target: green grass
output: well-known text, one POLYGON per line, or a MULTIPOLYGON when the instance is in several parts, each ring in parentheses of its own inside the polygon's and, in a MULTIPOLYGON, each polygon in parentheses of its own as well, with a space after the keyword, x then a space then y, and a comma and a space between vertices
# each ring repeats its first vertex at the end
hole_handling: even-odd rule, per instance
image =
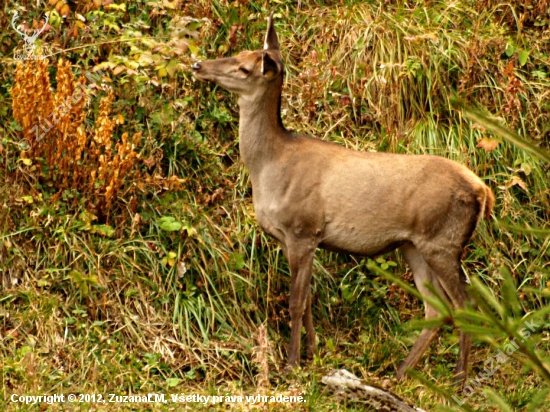
MULTIPOLYGON (((423 317, 423 305, 375 268, 383 265, 318 250, 314 267, 313 298, 319 355, 290 376, 281 375, 289 335, 288 294, 290 277, 287 263, 276 243, 262 232, 255 221, 248 175, 238 155, 238 115, 235 99, 220 89, 194 80, 186 67, 193 61, 190 49, 175 59, 181 64, 174 77, 159 78, 155 67, 141 67, 141 74, 165 86, 157 87, 130 74, 111 75, 117 101, 112 113, 125 116, 124 132, 144 131, 141 174, 177 176, 185 180, 181 191, 168 191, 152 179, 127 182, 109 221, 92 221, 86 213, 86 193, 56 194, 55 182, 44 182, 39 171, 20 163, 20 136, 10 110, 14 70, 8 37, 14 37, 4 14, 0 54, 0 198, 0 365, 2 385, 0 400, 10 410, 39 410, 8 402, 11 394, 95 393, 140 394, 151 392, 213 395, 306 394, 305 404, 271 406, 269 410, 362 411, 361 405, 333 399, 319 380, 333 368, 346 368, 367 381, 385 387, 415 405, 431 410, 443 405, 460 410, 415 378, 397 384, 393 374, 419 332, 411 321, 423 317), (181 224, 177 230, 167 230, 162 221, 168 216, 181 224), (131 185, 143 184, 133 199, 129 197, 131 185), (268 338, 259 338, 265 325, 268 338)), ((283 95, 283 120, 288 128, 360 150, 439 154, 467 165, 490 185, 497 198, 492 220, 481 223, 465 254, 464 269, 505 306, 517 295, 516 312, 501 315, 503 324, 548 307, 550 239, 548 235, 550 211, 549 164, 536 156, 549 150, 549 107, 546 103, 550 82, 547 29, 548 12, 526 11, 520 25, 517 10, 488 0, 476 3, 464 0, 401 2, 346 2, 343 6, 330 1, 278 2, 275 15, 287 72, 283 95), (455 97, 515 132, 537 150, 529 151, 499 133, 481 118, 473 119, 453 104, 455 97), (482 138, 501 139, 490 153, 476 146, 482 138)), ((121 27, 141 19, 152 27, 143 32, 164 40, 171 32, 170 20, 179 14, 208 19, 197 28, 198 58, 214 58, 261 47, 268 8, 257 2, 239 5, 200 0, 155 16, 152 6, 139 1, 129 5, 127 23, 122 12, 108 12, 121 27), (240 26, 233 43, 228 39, 232 26, 240 26)), ((490 389, 504 397, 514 410, 549 410, 547 406, 526 407, 549 383, 520 351, 485 382, 466 403, 475 411, 506 410, 481 389, 490 389)), ((94 60, 123 62, 130 54, 129 43, 97 23, 90 38, 67 38, 68 24, 57 29, 68 47, 86 47, 65 53, 78 73, 92 70, 94 60), (99 47, 92 44, 112 40, 112 45, 99 47)), ((458 350, 458 332, 446 326, 415 371, 450 394, 458 350)), ((475 335, 471 377, 481 371, 509 335, 475 335)), ((550 348, 547 314, 527 350, 547 363, 550 348)), ((389 272, 413 283, 401 256, 394 253, 383 258, 394 263, 389 272)), ((490 329, 488 307, 480 320, 473 314, 454 314, 456 320, 490 329)), ((136 410, 135 405, 97 405, 97 410, 136 410)), ((229 404, 200 406, 194 403, 188 410, 226 410, 229 404)), ((182 410, 183 405, 148 405, 149 410, 182 410)), ((250 404, 231 404, 233 410, 250 410, 250 404)), ((73 405, 73 410, 90 410, 87 405, 73 405)), ((96 97, 89 109, 97 112, 96 97)), ((12 1, 7 7, 15 7, 23 2, 12 1)))

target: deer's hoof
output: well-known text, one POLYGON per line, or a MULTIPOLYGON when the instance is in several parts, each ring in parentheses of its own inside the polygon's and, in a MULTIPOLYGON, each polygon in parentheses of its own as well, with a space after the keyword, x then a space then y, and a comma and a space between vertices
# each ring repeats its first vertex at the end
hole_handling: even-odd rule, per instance
POLYGON ((402 381, 405 375, 406 370, 406 366, 402 363, 399 367, 395 376, 395 377, 398 382, 402 381))
POLYGON ((285 376, 286 375, 290 374, 300 366, 297 364, 292 364, 288 363, 283 367, 282 372, 285 376))
POLYGON ((466 382, 467 376, 465 372, 464 371, 460 371, 460 372, 455 373, 453 384, 457 389, 462 390, 466 382))

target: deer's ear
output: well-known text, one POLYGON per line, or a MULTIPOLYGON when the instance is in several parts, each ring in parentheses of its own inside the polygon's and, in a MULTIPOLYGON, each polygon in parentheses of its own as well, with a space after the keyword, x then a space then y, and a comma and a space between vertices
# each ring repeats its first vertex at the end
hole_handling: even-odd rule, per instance
POLYGON ((273 21, 273 16, 274 12, 272 11, 269 16, 268 21, 268 26, 264 43, 264 51, 269 49, 274 50, 279 50, 280 48, 278 38, 273 21))
POLYGON ((276 77, 280 73, 281 69, 280 65, 266 52, 264 52, 262 57, 261 68, 262 75, 263 75, 269 79, 276 77))

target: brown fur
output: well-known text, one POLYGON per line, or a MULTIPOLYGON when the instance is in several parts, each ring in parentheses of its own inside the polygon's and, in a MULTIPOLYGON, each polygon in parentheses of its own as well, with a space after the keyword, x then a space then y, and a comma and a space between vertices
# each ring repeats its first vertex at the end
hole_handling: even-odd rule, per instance
MULTIPOLYGON (((463 308, 468 298, 460 264, 462 251, 482 216, 489 217, 494 201, 491 190, 467 168, 455 162, 436 156, 359 152, 306 136, 290 134, 279 119, 283 70, 278 41, 273 22, 270 17, 264 50, 242 52, 235 57, 196 63, 193 67, 196 78, 213 82, 238 95, 240 114, 239 130, 241 155, 251 175, 254 208, 260 226, 279 241, 291 269, 290 315, 292 324, 288 363, 292 367, 299 364, 301 329, 303 323, 306 330, 307 355, 312 357, 316 346, 311 307, 310 285, 312 265, 315 251, 317 247, 363 255, 374 255, 396 248, 400 249, 412 270, 417 287, 424 296, 431 293, 427 283, 457 308, 463 308)), ((415 365, 437 333, 436 329, 425 329, 397 371, 398 378, 415 365)), ((461 332, 459 361, 456 372, 460 383, 466 379, 470 342, 469 336, 461 332)), ((426 319, 438 316, 436 309, 425 303, 426 319)))

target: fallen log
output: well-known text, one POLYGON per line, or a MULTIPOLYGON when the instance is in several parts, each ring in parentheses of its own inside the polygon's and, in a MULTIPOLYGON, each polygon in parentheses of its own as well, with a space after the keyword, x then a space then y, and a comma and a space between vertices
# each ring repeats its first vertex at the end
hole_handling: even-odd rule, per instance
POLYGON ((362 403, 366 406, 372 407, 375 410, 381 412, 427 412, 417 407, 410 406, 394 394, 380 388, 362 383, 360 378, 359 378, 345 369, 341 369, 321 378, 321 382, 326 385, 333 391, 337 398, 350 400, 362 403))

